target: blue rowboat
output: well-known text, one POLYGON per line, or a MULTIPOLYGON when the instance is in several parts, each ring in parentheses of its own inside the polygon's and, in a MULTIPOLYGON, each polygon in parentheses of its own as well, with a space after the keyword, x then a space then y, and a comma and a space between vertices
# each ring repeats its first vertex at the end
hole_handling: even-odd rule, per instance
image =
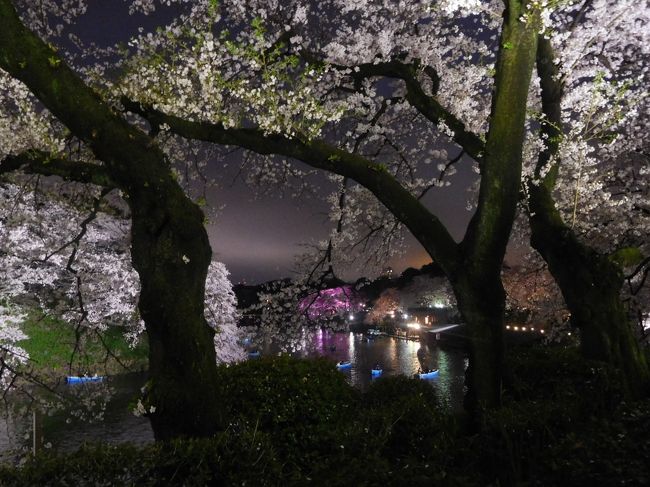
POLYGON ((372 376, 378 376, 382 374, 384 369, 374 368, 370 370, 372 371, 371 372, 372 376))
POLYGON ((260 357, 260 355, 261 355, 259 351, 250 351, 248 354, 249 358, 253 358, 260 357))
POLYGON ((336 366, 339 369, 350 368, 352 365, 351 361, 347 360, 345 360, 337 363, 336 366))
POLYGON ((92 376, 66 376, 66 383, 70 384, 79 383, 98 382, 102 382, 105 377, 96 375, 92 376))
POLYGON ((416 374, 417 377, 418 375, 420 379, 428 379, 436 377, 438 375, 439 371, 438 369, 435 369, 425 373, 420 373, 416 374))

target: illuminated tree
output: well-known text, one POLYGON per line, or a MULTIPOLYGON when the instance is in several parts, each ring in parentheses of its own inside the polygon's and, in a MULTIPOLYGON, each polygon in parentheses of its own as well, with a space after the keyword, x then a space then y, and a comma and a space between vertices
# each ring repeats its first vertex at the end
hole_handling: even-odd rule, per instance
MULTIPOLYGON (((623 282, 620 266, 583 243, 555 209, 553 197, 563 212, 576 214, 579 199, 606 202, 611 193, 593 178, 596 160, 611 159, 635 148, 622 136, 627 130, 638 141, 638 120, 648 114, 638 87, 643 86, 648 15, 647 5, 603 0, 579 2, 505 2, 504 23, 499 23, 500 3, 475 1, 402 4, 391 9, 372 1, 354 2, 286 3, 282 9, 263 1, 247 1, 248 9, 227 5, 222 12, 230 22, 253 25, 252 32, 232 38, 227 31, 218 39, 204 30, 185 51, 187 61, 159 68, 158 59, 172 48, 163 40, 138 42, 138 68, 126 78, 125 95, 138 103, 126 103, 129 109, 144 116, 154 126, 163 125, 184 137, 243 147, 261 154, 281 154, 342 176, 340 193, 333 198, 340 220, 381 222, 367 225, 367 236, 393 235, 384 210, 368 203, 364 196, 369 190, 422 244, 449 277, 473 337, 472 360, 489 364, 484 370, 500 371, 502 307, 482 304, 504 302, 496 264, 503 258, 502 236, 509 234, 515 190, 519 183, 522 145, 526 137, 524 181, 529 202, 533 244, 547 260, 571 310, 573 323, 581 329, 584 356, 610 362, 627 372, 629 384, 647 384, 648 367, 635 342, 618 296, 623 282), (481 182, 476 211, 462 243, 456 246, 438 220, 416 200, 448 177, 465 154, 480 166, 481 182), (415 162, 440 159, 438 178, 418 178, 415 162), (460 154, 448 159, 447 152, 427 145, 438 136, 460 147, 460 154), (531 88, 529 120, 523 120, 534 56, 540 81, 531 88), (560 159, 564 168, 561 186, 556 184, 560 159), (165 84, 170 69, 182 75, 165 84), (165 96, 169 92, 187 92, 188 98, 165 96), (407 151, 407 139, 419 140, 407 151), (211 103, 187 103, 200 98, 211 103), (340 120, 330 131, 322 129, 340 120), (555 62, 553 49, 561 54, 555 62)), ((362 233, 351 224, 345 233, 337 226, 338 249, 353 249, 362 233)), ((497 376, 481 378, 487 403, 497 403, 497 376)), ((637 199, 627 194, 625 204, 637 199)))
MULTIPOLYGON (((102 193, 97 189, 48 181, 47 186, 36 191, 27 180, 21 184, 0 184, 0 267, 4 272, 4 278, 0 285, 0 295, 15 305, 3 308, 3 325, 0 340, 3 351, 0 368, 4 372, 2 386, 15 386, 20 382, 10 381, 18 371, 39 382, 48 381, 29 372, 28 353, 14 345, 17 341, 29 338, 20 331, 20 324, 28 317, 24 312, 41 311, 66 321, 74 330, 75 342, 67 364, 71 374, 85 373, 86 369, 77 369, 84 362, 85 346, 89 340, 105 344, 104 332, 116 326, 131 344, 143 338, 144 326, 137 309, 140 286, 138 276, 131 266, 129 255, 130 233, 129 221, 122 213, 126 208, 121 201, 102 193)), ((245 358, 237 325, 236 300, 224 265, 215 261, 209 267, 206 285, 205 307, 206 319, 215 332, 215 351, 218 362, 232 362, 245 358)), ((115 352, 106 346, 107 355, 115 352)))
POLYGON ((363 308, 363 302, 352 286, 347 285, 326 289, 311 293, 300 300, 299 307, 299 312, 307 314, 311 320, 318 320, 322 318, 344 318, 351 313, 357 312, 363 308))
POLYGON ((400 296, 398 291, 394 288, 388 288, 382 292, 378 298, 375 301, 365 319, 365 322, 371 324, 381 324, 387 317, 396 312, 400 305, 400 296))
POLYGON ((426 275, 421 275, 413 278, 410 284, 400 291, 401 296, 402 307, 405 308, 416 306, 427 307, 446 308, 448 309, 457 307, 453 291, 447 279, 443 277, 434 277, 426 275))
MULTIPOLYGON (((564 236, 571 233, 554 218, 551 195, 567 208, 567 198, 551 193, 556 164, 546 165, 560 140, 551 131, 560 129, 550 112, 547 67, 546 46, 554 42, 569 78, 566 116, 584 129, 595 118, 584 95, 597 88, 600 77, 593 73, 594 47, 605 42, 603 54, 614 71, 623 66, 619 52, 643 73, 643 53, 626 47, 639 44, 634 25, 646 25, 647 7, 631 8, 632 2, 529 2, 525 0, 404 2, 388 7, 376 1, 273 2, 261 0, 219 3, 209 1, 177 2, 181 14, 156 32, 145 32, 131 40, 127 50, 114 50, 92 67, 79 68, 115 108, 137 116, 160 142, 171 135, 223 145, 237 146, 259 154, 254 171, 259 180, 283 184, 291 166, 267 156, 280 155, 335 174, 340 189, 332 197, 335 233, 320 249, 347 263, 355 260, 360 241, 379 249, 397 241, 401 224, 410 230, 448 277, 472 337, 468 405, 494 406, 500 403, 505 296, 500 279, 502 261, 520 195, 523 165, 535 246, 543 235, 549 249, 541 251, 545 258, 562 254, 564 236), (421 202, 428 192, 449 183, 457 166, 469 162, 481 176, 474 214, 461 242, 456 243, 443 223, 421 202), (110 78, 116 56, 120 56, 119 79, 110 78), (531 82, 536 60, 541 85, 531 82)), ((44 99, 44 88, 25 75, 24 59, 0 60, 2 67, 44 99)), ((117 159, 100 151, 92 130, 73 129, 57 108, 54 113, 110 167, 117 159)), ((549 263, 573 313, 581 301, 566 297, 572 290, 589 301, 599 298, 583 291, 581 283, 561 278, 549 263)), ((568 134, 566 154, 584 154, 594 141, 568 134)), ((567 194, 584 185, 583 172, 567 171, 569 184, 556 186, 567 194)), ((55 75, 61 66, 53 50, 41 57, 55 75)), ((134 10, 152 11, 160 1, 133 2, 134 10)), ((634 116, 617 119, 616 130, 635 126, 634 116)), ((5 34, 5 52, 22 43, 5 34)), ((590 269, 590 260, 572 259, 579 270, 590 269)), ((35 25, 43 19, 28 12, 24 17, 35 25)), ((601 301, 614 310, 617 297, 601 301)), ((139 132, 130 134, 148 144, 153 143, 139 132)), ((53 37, 58 33, 40 28, 41 36, 53 37)), ((609 90, 605 98, 612 100, 620 90, 609 90)), ((610 282, 610 273, 605 268, 599 276, 610 282)), ((633 347, 620 353, 635 356, 633 347)), ((136 184, 139 191, 150 178, 136 184)))
POLYGON ((537 261, 537 267, 532 267, 525 266, 505 269, 502 277, 507 296, 506 303, 509 312, 517 316, 523 316, 524 322, 538 326, 551 327, 566 320, 568 313, 559 289, 545 266, 537 261))
MULTIPOLYGON (((1 0, 0 65, 4 87, 22 95, 3 107, 9 114, 9 122, 2 123, 2 172, 20 169, 30 172, 58 176, 122 190, 131 211, 131 258, 140 280, 139 311, 147 329, 150 347, 149 368, 151 378, 146 401, 156 409, 150 416, 156 438, 161 439, 182 435, 204 436, 213 434, 220 426, 213 333, 204 316, 205 281, 211 254, 201 210, 187 197, 175 179, 167 159, 152 139, 120 116, 67 65, 61 54, 24 26, 10 1, 1 0), (79 158, 67 159, 55 149, 61 149, 66 134, 61 124, 87 149, 79 158), (50 138, 42 137, 43 133, 24 135, 14 130, 20 124, 31 124, 32 118, 37 128, 51 123, 50 138), (43 110, 37 106, 24 86, 50 111, 38 116, 43 110), (50 153, 38 152, 46 146, 50 153)), ((33 6, 28 6, 25 16, 30 20, 33 6)), ((71 9, 63 12, 64 17, 75 13, 71 9)))
MULTIPOLYGON (((494 406, 500 403, 504 298, 499 272, 518 200, 526 106, 540 25, 539 7, 527 9, 526 2, 508 1, 505 9, 495 3, 484 7, 475 2, 467 6, 448 1, 436 8, 414 2, 386 10, 370 1, 347 5, 334 1, 315 4, 289 3, 280 8, 260 2, 223 4, 217 15, 232 29, 215 37, 208 16, 215 13, 210 2, 194 7, 182 23, 173 23, 153 40, 141 37, 133 41, 136 53, 119 85, 125 96, 122 101, 127 109, 144 117, 152 127, 166 129, 186 138, 242 147, 263 155, 278 154, 342 176, 339 211, 346 214, 371 192, 386 208, 372 204, 352 211, 370 224, 367 233, 382 241, 385 233, 388 211, 410 230, 449 277, 472 336, 469 406, 494 406), (480 163, 482 180, 477 209, 462 243, 456 244, 440 220, 419 201, 440 177, 417 178, 411 166, 429 156, 446 161, 446 153, 430 153, 438 144, 452 143, 480 163), (469 36, 453 21, 460 12, 484 24, 485 36, 469 36), (464 89, 478 89, 484 83, 495 96, 473 102, 456 86, 459 79, 464 89), (417 134, 418 146, 402 154, 402 140, 417 134), (388 96, 380 95, 379 81, 393 79, 388 96), (473 55, 485 55, 485 64, 476 69, 470 61, 473 55), (490 36, 499 37, 499 49, 492 49, 490 36), (193 25, 196 35, 188 34, 182 27, 193 25), (459 115, 472 113, 476 119, 459 115)), ((345 253, 346 243, 357 239, 349 233, 365 227, 349 225, 334 246, 345 253)))
POLYGON ((558 13, 558 21, 568 26, 566 34, 540 39, 537 54, 537 71, 540 81, 540 145, 536 158, 531 158, 532 173, 527 182, 531 244, 542 255, 561 290, 571 314, 571 322, 581 330, 581 348, 585 357, 611 363, 624 371, 628 388, 637 393, 646 391, 650 384, 650 373, 644 352, 639 346, 621 298, 625 267, 637 268, 648 248, 647 184, 641 180, 644 170, 633 154, 644 151, 644 127, 648 120, 648 98, 643 86, 649 82, 647 66, 650 15, 647 4, 638 7, 628 2, 601 1, 581 3, 568 11, 558 13))
POLYGON ((29 357, 26 351, 16 344, 27 337, 20 329, 20 324, 25 317, 12 307, 0 304, 0 386, 5 390, 11 386, 15 379, 21 366, 26 363, 29 357))

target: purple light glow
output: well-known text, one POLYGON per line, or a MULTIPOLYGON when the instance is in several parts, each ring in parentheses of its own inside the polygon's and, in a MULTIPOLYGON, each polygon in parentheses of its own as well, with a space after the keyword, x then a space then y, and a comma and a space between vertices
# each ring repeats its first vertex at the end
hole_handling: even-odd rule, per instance
POLYGON ((330 318, 352 312, 353 313, 363 309, 364 303, 358 293, 350 286, 343 286, 322 290, 311 294, 303 298, 299 304, 299 309, 301 313, 306 313, 309 318, 313 320, 325 318, 330 318))

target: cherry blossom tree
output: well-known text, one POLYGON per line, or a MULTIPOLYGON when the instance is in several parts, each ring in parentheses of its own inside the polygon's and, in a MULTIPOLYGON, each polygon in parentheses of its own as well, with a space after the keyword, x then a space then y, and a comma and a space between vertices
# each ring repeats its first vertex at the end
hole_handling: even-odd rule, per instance
MULTIPOLYGON (((122 110, 159 142, 170 134, 215 144, 241 147, 257 154, 254 166, 259 180, 283 182, 290 169, 274 155, 297 160, 335 174, 339 189, 332 197, 336 230, 321 250, 349 259, 360 241, 393 242, 401 225, 408 229, 446 273, 472 337, 468 406, 497 406, 500 401, 505 296, 500 279, 501 266, 521 190, 522 167, 535 247, 542 248, 541 240, 548 242, 542 256, 561 255, 566 246, 558 245, 570 231, 557 223, 552 198, 570 214, 584 195, 598 192, 585 159, 597 144, 593 134, 636 133, 635 109, 614 113, 615 125, 599 123, 598 110, 604 106, 640 106, 633 100, 639 89, 624 90, 622 105, 618 89, 599 90, 608 101, 590 105, 587 94, 598 91, 598 80, 626 83, 622 66, 644 73, 644 55, 636 32, 646 26, 647 7, 605 0, 580 2, 445 0, 437 2, 401 2, 394 5, 372 0, 315 2, 256 0, 224 2, 133 1, 133 12, 149 12, 173 2, 180 12, 166 27, 134 36, 126 49, 81 51, 98 62, 76 68, 116 111, 122 110), (438 217, 425 206, 422 199, 437 187, 450 183, 459 164, 471 164, 481 174, 474 214, 461 242, 456 243, 438 217), (553 73, 559 64, 565 74, 566 109, 556 119, 549 88, 559 80, 553 73), (618 74, 604 77, 593 72, 596 61, 608 65, 618 74), (549 61, 548 46, 560 51, 559 63, 549 61), (562 144, 562 170, 555 157, 562 144), (539 78, 530 83, 536 63, 539 78), (560 174, 568 184, 556 184, 560 174), (561 129, 575 124, 576 132, 561 129)), ((17 51, 19 37, 4 33, 6 55, 0 66, 25 84, 105 164, 95 164, 83 177, 110 179, 127 194, 134 214, 134 234, 145 218, 135 207, 153 209, 150 191, 141 189, 155 180, 152 173, 133 184, 115 154, 100 145, 95 121, 81 123, 63 115, 65 104, 47 101, 47 92, 17 51)), ((82 93, 78 78, 72 84, 61 58, 49 50, 39 58, 50 76, 82 93)), ((573 315, 578 316, 581 299, 594 300, 581 283, 556 277, 573 315), (580 299, 566 298, 573 291, 580 299)), ((27 8, 23 16, 41 37, 55 40, 61 32, 27 8)), ((139 145, 156 144, 151 139, 120 124, 139 145)), ((58 139, 48 127, 28 147, 58 139)), ((574 252, 573 270, 594 267, 574 252)), ((143 279, 139 252, 148 246, 134 246, 134 265, 143 279)), ((64 172, 69 168, 55 157, 46 170, 64 172)), ((20 159, 22 168, 42 172, 44 165, 20 159)), ((632 148, 617 138, 614 145, 619 155, 632 148)), ((35 116, 12 117, 14 124, 31 123, 35 116)), ((182 237, 166 248, 184 248, 182 237)), ((603 271, 600 277, 608 283, 613 274, 603 271)), ((66 51, 66 60, 73 63, 76 59, 66 51)), ((43 3, 56 16, 55 6, 43 3)), ((197 258, 181 252, 194 264, 197 258)), ((620 356, 635 352, 629 346, 620 356)), ((613 310, 617 299, 606 301, 613 310)))
POLYGON ((365 322, 369 324, 374 324, 381 325, 385 318, 392 313, 394 313, 400 307, 400 296, 398 291, 394 288, 385 289, 376 300, 365 318, 365 322))
POLYGON ((537 258, 534 264, 505 268, 502 277, 507 296, 506 304, 509 312, 513 315, 527 323, 537 326, 550 328, 567 320, 568 313, 559 289, 549 272, 544 263, 537 258))
MULTIPOLYGON (((41 15, 30 25, 39 35, 27 29, 10 1, 3 0, 0 5, 3 28, 0 32, 0 64, 3 79, 9 76, 13 79, 4 82, 9 88, 27 95, 11 101, 8 112, 11 121, 3 126, 2 172, 21 169, 28 172, 60 176, 82 182, 92 182, 100 186, 120 189, 129 205, 131 217, 131 258, 140 280, 139 312, 146 326, 150 348, 150 381, 145 402, 156 409, 150 416, 156 439, 163 439, 183 435, 205 436, 213 434, 221 425, 217 406, 216 361, 214 349, 214 332, 204 317, 205 281, 211 254, 201 210, 184 192, 177 181, 164 154, 149 136, 117 114, 68 64, 54 45, 45 41, 58 33, 44 28, 51 17, 41 15), (28 123, 30 119, 45 120, 50 137, 31 140, 7 129, 28 123), (62 149, 67 130, 86 150, 70 158, 55 149, 62 149), (42 105, 38 105, 30 93, 37 97, 42 105)), ((35 6, 28 4, 22 12, 29 23, 35 6)), ((44 12, 56 13, 56 2, 44 2, 44 12)), ((74 8, 61 13, 66 20, 74 12, 74 8)))
POLYGON ((644 49, 650 39, 650 11, 647 4, 602 1, 582 2, 569 9, 555 13, 555 25, 564 26, 563 33, 539 40, 537 59, 537 71, 540 81, 540 145, 536 159, 531 156, 532 175, 527 181, 532 246, 542 255, 561 290, 571 314, 571 321, 581 332, 581 347, 585 357, 611 363, 624 371, 628 388, 634 393, 644 393, 650 385, 650 373, 644 352, 640 349, 621 298, 625 267, 636 267, 648 251, 647 185, 638 180, 648 159, 639 162, 634 154, 645 151, 642 132, 648 120, 648 96, 643 87, 648 83, 648 53, 644 49))
POLYGON ((215 349, 218 362, 223 363, 230 363, 243 360, 246 356, 241 345, 242 335, 238 326, 239 313, 237 309, 237 300, 228 277, 229 273, 223 263, 213 261, 208 268, 208 274, 206 282, 205 305, 205 313, 208 323, 215 331, 215 349))
MULTIPOLYGON (((129 210, 121 199, 95 188, 46 180, 44 188, 36 189, 28 180, 18 184, 0 184, 0 265, 4 270, 5 279, 0 283, 0 294, 15 303, 22 303, 24 309, 34 308, 67 321, 75 330, 77 339, 69 364, 71 368, 77 355, 82 354, 82 338, 88 336, 102 338, 102 333, 110 327, 119 327, 131 343, 141 339, 144 326, 137 309, 140 286, 138 275, 132 267, 129 256, 130 224, 125 211, 129 210)), ((244 359, 237 322, 236 300, 224 265, 214 261, 209 267, 206 285, 205 307, 206 319, 215 332, 215 349, 218 362, 231 362, 244 359)), ((21 322, 20 309, 14 305, 13 326, 21 322)), ((70 369, 73 374, 82 371, 70 369)))
MULTIPOLYGON (((226 29, 217 36, 192 19, 200 7, 186 17, 199 33, 190 42, 177 23, 153 42, 143 37, 136 41, 135 69, 126 77, 122 87, 126 108, 145 117, 153 126, 164 126, 185 137, 238 146, 263 154, 279 154, 343 176, 337 200, 340 214, 355 214, 353 180, 372 194, 415 235, 450 277, 463 315, 474 335, 472 360, 490 364, 486 369, 499 371, 500 332, 502 308, 488 310, 478 301, 503 302, 503 293, 490 294, 489 290, 502 288, 485 277, 497 274, 495 257, 503 256, 500 236, 508 235, 521 158, 527 164, 524 174, 535 246, 547 260, 583 337, 582 346, 585 357, 608 361, 626 371, 630 383, 646 384, 647 366, 635 344, 620 302, 621 272, 609 257, 595 258, 583 243, 568 253, 563 235, 578 242, 579 235, 552 215, 572 214, 574 226, 579 202, 595 208, 612 194, 602 184, 603 167, 596 162, 635 149, 623 136, 627 130, 634 134, 646 112, 640 90, 646 71, 645 55, 648 9, 633 2, 589 1, 579 2, 505 2, 462 1, 416 2, 388 7, 380 2, 288 2, 280 7, 273 2, 252 1, 212 11, 221 23, 253 27, 234 36, 226 29), (439 221, 416 200, 445 179, 465 154, 478 163, 482 177, 475 215, 462 242, 457 248, 439 221), (413 162, 418 161, 416 151, 440 160, 437 178, 417 178, 413 162), (524 122, 526 103, 531 56, 536 56, 538 77, 530 89, 528 119, 524 122), (455 157, 426 145, 437 137, 459 148, 455 157), (408 137, 419 139, 414 152, 403 149, 408 137), (557 184, 560 158, 563 184, 557 184), (160 58, 172 57, 173 63, 160 63, 160 58), (553 198, 557 198, 560 213, 555 213, 553 198), (484 352, 477 343, 491 343, 484 352), (592 310, 601 308, 595 321, 592 310), (566 102, 558 102, 566 90, 566 102), (168 97, 170 92, 188 95, 168 97)), ((609 206, 626 206, 636 199, 629 194, 609 206)), ((480 380, 494 392, 498 378, 480 380)), ((486 403, 498 403, 492 392, 486 403)), ((345 241, 349 233, 336 231, 345 241)))
POLYGON ((152 40, 147 34, 131 42, 135 53, 119 86, 125 108, 144 117, 152 127, 169 130, 183 137, 245 148, 262 155, 278 154, 342 176, 339 208, 342 214, 351 210, 353 197, 371 192, 386 210, 364 212, 369 218, 389 212, 407 227, 448 275, 472 335, 468 406, 492 406, 500 404, 504 295, 499 273, 519 194, 526 104, 534 62, 541 5, 518 1, 481 3, 477 2, 404 3, 385 9, 380 2, 329 2, 289 2, 281 6, 271 2, 224 2, 217 11, 211 2, 195 4, 183 20, 172 24, 152 40), (421 197, 438 184, 444 184, 444 175, 418 177, 414 166, 426 159, 441 158, 441 174, 466 154, 481 166, 481 184, 477 209, 462 243, 456 244, 440 220, 422 204, 421 197), (450 162, 438 147, 445 143, 460 148, 450 162), (215 35, 210 17, 229 28, 215 35), (466 16, 469 24, 483 25, 478 31, 461 23, 466 16), (467 90, 486 95, 473 99, 467 96, 467 90), (412 150, 404 150, 414 137, 419 141, 412 150))
POLYGON ((423 275, 415 276, 407 286, 400 291, 401 297, 402 308, 412 307, 417 306, 421 307, 456 308, 456 303, 453 291, 447 279, 443 277, 432 276, 425 274, 423 275))
POLYGON ((11 306, 0 304, 0 386, 5 390, 9 388, 15 380, 22 365, 26 363, 29 358, 27 352, 16 344, 27 337, 20 329, 20 324, 25 316, 11 306))

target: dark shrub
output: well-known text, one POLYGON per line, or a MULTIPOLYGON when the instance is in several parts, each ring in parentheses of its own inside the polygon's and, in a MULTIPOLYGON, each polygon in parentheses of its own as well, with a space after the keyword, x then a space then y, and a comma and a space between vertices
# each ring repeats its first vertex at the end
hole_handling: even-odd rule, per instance
POLYGON ((442 411, 432 387, 422 380, 400 376, 385 378, 375 381, 364 396, 364 404, 367 412, 368 430, 379 440, 383 440, 384 454, 398 458, 411 456, 421 459, 435 458, 438 463, 444 463, 443 459, 447 456, 449 447, 456 433, 456 426, 451 414, 442 411))
POLYGON ((277 485, 281 480, 281 467, 266 436, 226 432, 212 439, 182 440, 155 444, 139 448, 130 445, 108 446, 103 445, 84 447, 72 455, 59 456, 46 454, 30 460, 22 468, 15 469, 8 467, 0 468, 0 486, 138 486, 183 485, 188 486, 219 485, 277 485))
POLYGON ((301 470, 310 469, 324 457, 335 459, 345 453, 345 448, 357 443, 358 425, 353 425, 360 408, 359 394, 336 369, 332 362, 324 359, 296 359, 286 356, 281 356, 246 362, 232 366, 220 368, 219 373, 224 413, 230 420, 228 427, 236 431, 243 429, 262 431, 272 435, 281 455, 293 466, 301 470))

